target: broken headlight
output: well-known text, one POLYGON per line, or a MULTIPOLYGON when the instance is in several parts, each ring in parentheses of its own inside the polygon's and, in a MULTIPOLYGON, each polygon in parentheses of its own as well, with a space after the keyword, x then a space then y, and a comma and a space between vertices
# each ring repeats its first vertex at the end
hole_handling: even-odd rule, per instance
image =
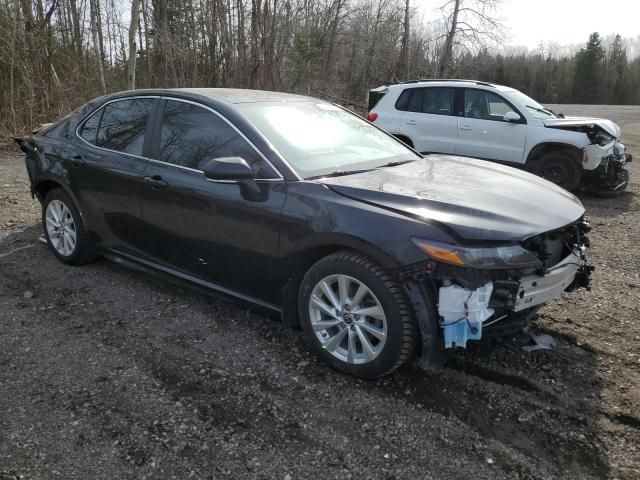
POLYGON ((438 243, 418 238, 412 236, 412 242, 432 260, 462 267, 481 269, 511 269, 540 268, 543 264, 535 255, 518 245, 509 245, 493 247, 464 247, 457 245, 438 243))
POLYGON ((599 132, 596 137, 597 140, 600 146, 604 146, 616 139, 612 136, 604 132, 599 132))

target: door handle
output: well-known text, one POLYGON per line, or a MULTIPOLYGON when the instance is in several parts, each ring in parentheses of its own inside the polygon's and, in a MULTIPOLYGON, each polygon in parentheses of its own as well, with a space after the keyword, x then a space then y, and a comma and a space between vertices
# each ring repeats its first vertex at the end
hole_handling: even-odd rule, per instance
POLYGON ((468 125, 464 125, 460 127, 460 130, 471 131, 472 129, 472 127, 468 125))
POLYGON ((71 157, 71 161, 74 166, 78 167, 84 165, 85 163, 81 155, 75 155, 71 157))
POLYGON ((407 120, 406 123, 408 125, 416 125, 416 121, 412 120, 407 120))
POLYGON ((166 181, 162 180, 162 177, 158 175, 153 175, 155 176, 145 176, 144 175, 143 180, 148 183, 151 184, 154 189, 162 188, 166 188, 169 184, 166 181))

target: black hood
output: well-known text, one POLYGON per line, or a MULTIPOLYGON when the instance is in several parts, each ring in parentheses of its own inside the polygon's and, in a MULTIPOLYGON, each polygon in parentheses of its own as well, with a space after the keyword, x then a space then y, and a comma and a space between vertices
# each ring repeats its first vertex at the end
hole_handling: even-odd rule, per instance
POLYGON ((362 173, 319 180, 337 193, 441 226, 462 241, 519 241, 529 237, 565 226, 579 219, 585 212, 580 201, 569 192, 541 178, 517 169, 489 162, 460 157, 440 155, 430 155, 422 159, 394 167, 382 168, 362 173))

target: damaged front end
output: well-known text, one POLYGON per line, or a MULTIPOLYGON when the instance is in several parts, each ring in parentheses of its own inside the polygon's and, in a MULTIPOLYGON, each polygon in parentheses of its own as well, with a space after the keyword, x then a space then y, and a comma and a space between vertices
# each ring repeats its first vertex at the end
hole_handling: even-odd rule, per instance
POLYGON ((582 219, 565 227, 531 237, 516 245, 485 246, 478 248, 472 248, 448 245, 439 245, 420 239, 414 239, 414 243, 430 258, 426 262, 403 269, 399 275, 405 279, 421 283, 425 291, 431 291, 437 304, 440 332, 445 348, 461 347, 465 348, 469 340, 478 340, 486 336, 505 336, 517 334, 525 327, 541 306, 559 296, 562 292, 588 287, 593 267, 587 264, 584 250, 590 245, 586 235, 590 228, 589 224, 582 219))
POLYGON ((580 133, 586 136, 582 150, 582 164, 583 168, 582 187, 592 193, 614 195, 624 192, 629 182, 629 173, 625 166, 632 161, 632 155, 627 153, 625 145, 621 141, 621 128, 609 120, 597 119, 565 118, 561 119, 550 119, 545 122, 545 127, 580 133))
POLYGON ((612 146, 606 149, 598 145, 591 145, 583 149, 583 162, 589 162, 591 158, 599 158, 600 162, 596 168, 592 170, 586 170, 583 176, 583 187, 592 192, 598 194, 610 194, 615 195, 625 191, 629 182, 629 173, 625 166, 632 161, 632 155, 625 153, 625 146, 619 142, 612 146))

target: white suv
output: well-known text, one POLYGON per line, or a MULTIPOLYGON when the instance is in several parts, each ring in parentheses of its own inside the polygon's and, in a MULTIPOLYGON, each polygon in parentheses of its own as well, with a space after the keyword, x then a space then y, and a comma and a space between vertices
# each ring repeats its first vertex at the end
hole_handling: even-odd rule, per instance
POLYGON ((618 193, 624 191, 628 183, 628 172, 623 166, 632 159, 621 142, 621 131, 618 125, 609 120, 593 118, 566 118, 547 109, 521 92, 508 87, 470 80, 425 80, 380 87, 369 92, 369 120, 397 137, 421 153, 440 153, 479 158, 522 167, 569 190, 573 190, 581 186, 598 193, 618 193))

